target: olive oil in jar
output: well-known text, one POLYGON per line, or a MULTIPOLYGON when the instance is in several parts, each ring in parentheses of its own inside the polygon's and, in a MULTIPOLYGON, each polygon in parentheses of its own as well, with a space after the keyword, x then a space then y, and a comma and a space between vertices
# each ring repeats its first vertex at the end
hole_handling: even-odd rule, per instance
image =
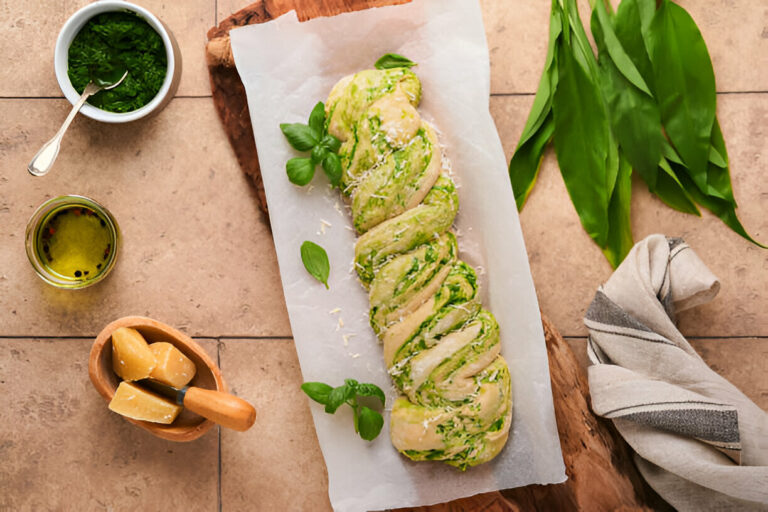
POLYGON ((70 288, 82 288, 102 279, 114 265, 118 240, 118 232, 114 220, 108 212, 93 201, 75 196, 60 197, 43 206, 36 216, 33 231, 28 233, 28 253, 35 269, 44 280, 59 287, 70 288))

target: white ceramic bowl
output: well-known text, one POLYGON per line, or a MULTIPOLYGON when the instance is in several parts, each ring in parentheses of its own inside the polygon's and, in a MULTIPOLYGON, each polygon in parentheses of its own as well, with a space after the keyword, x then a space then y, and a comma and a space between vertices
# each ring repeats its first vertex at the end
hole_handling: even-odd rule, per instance
POLYGON ((146 21, 162 37, 167 57, 167 72, 163 83, 157 94, 149 103, 134 111, 123 113, 116 113, 103 110, 86 103, 80 111, 83 115, 99 121, 110 123, 121 123, 133 121, 159 111, 172 99, 178 86, 181 72, 181 59, 177 43, 168 28, 156 17, 143 7, 121 0, 99 0, 84 7, 73 14, 63 26, 58 36, 55 47, 54 60, 56 78, 65 97, 74 105, 80 96, 71 84, 68 75, 68 50, 74 38, 88 21, 95 16, 104 12, 123 11, 131 11, 146 21))

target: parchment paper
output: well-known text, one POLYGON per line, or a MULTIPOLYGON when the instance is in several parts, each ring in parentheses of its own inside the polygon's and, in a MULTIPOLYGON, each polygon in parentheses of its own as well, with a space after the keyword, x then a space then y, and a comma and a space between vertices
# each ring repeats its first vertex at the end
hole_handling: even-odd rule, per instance
POLYGON ((285 297, 304 380, 340 385, 346 377, 377 384, 388 392, 383 434, 370 444, 355 435, 348 406, 329 416, 319 404, 310 403, 318 438, 328 470, 330 500, 336 512, 359 511, 433 504, 488 491, 532 484, 560 483, 566 479, 554 417, 547 358, 537 302, 501 143, 489 112, 489 59, 479 4, 472 0, 418 0, 402 6, 377 8, 299 23, 294 11, 270 22, 239 28, 230 33, 236 65, 245 86, 265 187, 285 297), (291 185, 285 174, 285 161, 299 154, 290 148, 278 127, 281 122, 305 122, 316 101, 325 101, 332 86, 345 75, 368 68, 386 52, 401 53, 419 64, 414 69, 424 85, 420 113, 437 126, 459 188, 460 208, 456 224, 462 258, 479 270, 484 306, 494 313, 501 327, 502 351, 511 368, 514 399, 514 420, 508 445, 494 461, 462 472, 441 463, 409 461, 392 447, 388 436, 389 409, 396 395, 387 375, 380 346, 367 320, 368 297, 352 269, 355 239, 350 217, 337 190, 331 190, 319 166, 311 186, 302 188, 291 185), (331 262, 330 291, 312 279, 302 266, 299 248, 304 240, 312 240, 326 248, 331 262))

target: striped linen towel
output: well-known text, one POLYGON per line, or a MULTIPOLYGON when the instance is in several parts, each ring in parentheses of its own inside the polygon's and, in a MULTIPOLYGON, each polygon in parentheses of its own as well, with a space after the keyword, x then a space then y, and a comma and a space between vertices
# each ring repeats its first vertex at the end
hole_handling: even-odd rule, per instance
POLYGON ((637 244, 607 282, 598 289, 584 320, 589 332, 587 352, 592 364, 588 369, 592 406, 595 413, 611 420, 635 453, 635 461, 643 477, 667 502, 680 511, 731 510, 768 510, 768 415, 729 382, 710 369, 676 328, 675 313, 710 301, 719 292, 719 282, 688 245, 678 238, 668 239, 661 235, 652 235, 637 244))

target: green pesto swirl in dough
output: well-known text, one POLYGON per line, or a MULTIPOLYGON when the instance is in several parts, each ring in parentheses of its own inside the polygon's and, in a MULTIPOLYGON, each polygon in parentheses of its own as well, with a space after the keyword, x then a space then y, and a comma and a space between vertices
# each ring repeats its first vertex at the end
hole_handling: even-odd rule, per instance
POLYGON ((342 192, 351 205, 353 224, 360 235, 356 243, 354 264, 360 281, 369 290, 370 323, 383 345, 384 358, 393 381, 401 394, 391 412, 390 433, 393 446, 412 460, 439 460, 462 469, 489 461, 502 450, 508 437, 512 419, 511 382, 508 366, 500 353, 499 327, 493 315, 480 304, 476 271, 459 259, 457 239, 450 230, 460 206, 455 184, 444 169, 441 148, 435 129, 421 118, 417 110, 422 88, 417 76, 406 67, 385 70, 366 70, 344 78, 334 86, 326 103, 327 131, 343 141, 339 153, 342 166, 342 192))

